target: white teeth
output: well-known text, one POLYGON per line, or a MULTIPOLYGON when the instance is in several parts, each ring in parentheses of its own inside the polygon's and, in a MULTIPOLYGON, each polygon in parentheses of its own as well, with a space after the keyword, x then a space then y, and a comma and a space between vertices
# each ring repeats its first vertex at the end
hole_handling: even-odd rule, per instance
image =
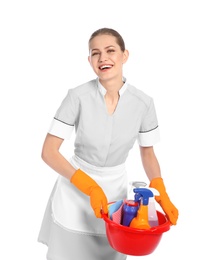
POLYGON ((100 69, 112 68, 111 67, 113 66, 107 65, 103 65, 105 66, 101 66, 100 69))

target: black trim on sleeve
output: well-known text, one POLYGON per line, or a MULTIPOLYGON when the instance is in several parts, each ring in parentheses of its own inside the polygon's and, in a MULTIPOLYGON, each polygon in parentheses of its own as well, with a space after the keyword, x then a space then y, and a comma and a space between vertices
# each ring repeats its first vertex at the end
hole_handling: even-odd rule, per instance
POLYGON ((158 126, 156 126, 156 127, 150 130, 146 131, 139 131, 139 133, 146 133, 154 130, 158 128, 158 126))
POLYGON ((70 124, 69 124, 65 122, 54 117, 54 119, 60 122, 70 126, 75 126, 70 124))

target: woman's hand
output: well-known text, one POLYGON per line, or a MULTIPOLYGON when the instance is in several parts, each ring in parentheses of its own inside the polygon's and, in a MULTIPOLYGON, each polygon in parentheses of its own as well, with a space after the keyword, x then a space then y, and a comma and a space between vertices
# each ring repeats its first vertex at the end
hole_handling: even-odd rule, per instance
POLYGON ((140 147, 141 157, 143 165, 144 168, 148 178, 151 182, 150 183, 150 188, 154 188, 158 191, 160 195, 155 197, 156 200, 160 205, 171 223, 171 224, 176 225, 177 220, 178 218, 178 214, 179 214, 177 209, 170 200, 165 188, 161 174, 160 167, 157 159, 152 146, 150 147, 140 147))
POLYGON ((166 192, 165 186, 162 178, 158 177, 159 178, 155 178, 151 181, 150 186, 151 188, 155 188, 159 193, 160 194, 159 196, 155 196, 156 201, 159 203, 165 213, 171 224, 176 225, 178 218, 178 214, 179 214, 178 210, 173 204, 170 200, 167 193, 166 192))
POLYGON ((103 191, 101 187, 90 177, 85 173, 82 170, 78 169, 74 174, 70 180, 72 184, 73 184, 81 191, 87 195, 90 196, 90 203, 92 208, 93 208, 95 215, 97 218, 101 218, 102 217, 101 213, 101 209, 106 215, 108 213, 108 209, 107 204, 108 204, 106 196, 103 191))

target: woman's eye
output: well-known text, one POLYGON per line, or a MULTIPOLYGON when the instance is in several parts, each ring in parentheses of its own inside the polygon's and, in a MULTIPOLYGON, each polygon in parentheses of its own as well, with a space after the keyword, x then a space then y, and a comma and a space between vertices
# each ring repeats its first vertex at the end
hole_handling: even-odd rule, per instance
POLYGON ((115 50, 111 49, 109 50, 107 51, 109 52, 115 52, 115 50))
POLYGON ((98 55, 100 53, 95 52, 93 54, 92 52, 92 56, 98 55))

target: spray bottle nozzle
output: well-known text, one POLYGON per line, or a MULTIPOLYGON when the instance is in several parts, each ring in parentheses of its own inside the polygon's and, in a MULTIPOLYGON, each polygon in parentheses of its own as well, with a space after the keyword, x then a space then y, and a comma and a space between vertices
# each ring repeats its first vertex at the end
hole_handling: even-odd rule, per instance
POLYGON ((139 201, 140 199, 141 197, 142 199, 143 205, 148 205, 149 203, 149 198, 154 196, 152 191, 150 189, 144 188, 134 188, 133 190, 135 194, 134 198, 135 202, 139 201))

